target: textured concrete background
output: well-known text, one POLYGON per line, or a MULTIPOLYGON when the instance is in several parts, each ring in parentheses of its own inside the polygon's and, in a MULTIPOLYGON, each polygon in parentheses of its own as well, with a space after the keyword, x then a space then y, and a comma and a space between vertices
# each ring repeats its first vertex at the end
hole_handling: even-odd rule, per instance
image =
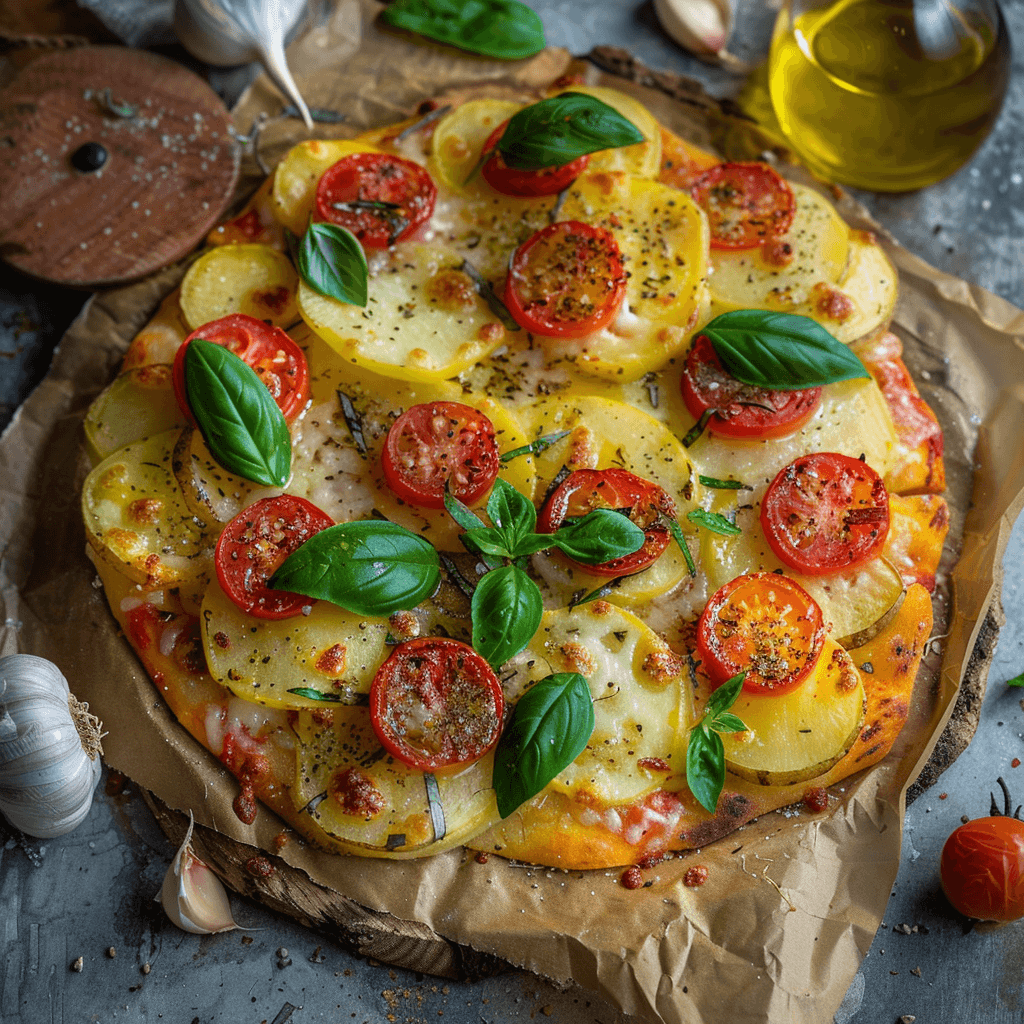
MULTIPOLYGON (((626 1020, 605 1004, 579 992, 562 993, 533 976, 512 972, 472 984, 444 982, 355 958, 299 926, 237 898, 232 905, 243 930, 212 937, 189 936, 170 925, 154 898, 173 852, 132 788, 107 796, 102 785, 87 821, 72 835, 51 841, 26 840, 0 825, 0 1023, 86 1021, 135 1021, 372 1024, 447 1021, 457 1024, 504 1024, 535 1019, 610 1024, 626 1020), (81 974, 68 968, 81 955, 81 974)), ((1011 764, 1024 756, 1024 716, 1019 693, 1002 685, 1024 669, 1024 530, 1019 522, 1006 557, 1005 609, 1008 617, 997 647, 979 733, 969 749, 907 813, 903 859, 884 924, 836 1019, 837 1024, 884 1024, 908 1013, 921 1022, 983 1021, 1002 1024, 1024 1020, 1024 925, 969 927, 951 911, 938 890, 937 865, 941 844, 963 815, 984 815, 996 775, 1006 776, 1020 799, 1024 791, 1011 764)), ((1024 77, 1018 55, 1007 103, 996 129, 970 166, 939 186, 906 196, 860 196, 897 239, 933 264, 1024 305, 1024 77)), ((549 41, 580 53, 605 42, 626 47, 652 67, 693 74, 721 95, 736 87, 734 78, 685 56, 657 27, 651 4, 601 0, 528 1, 544 19, 549 41)), ((82 302, 81 294, 41 288, 0 268, 0 424, 45 371, 53 345, 82 302)), ((742 0, 736 51, 752 59, 765 51, 772 14, 765 4, 742 0)), ((1024 47, 1024 2, 1004 4, 1012 38, 1024 47)), ((213 76, 230 91, 239 79, 213 76)))

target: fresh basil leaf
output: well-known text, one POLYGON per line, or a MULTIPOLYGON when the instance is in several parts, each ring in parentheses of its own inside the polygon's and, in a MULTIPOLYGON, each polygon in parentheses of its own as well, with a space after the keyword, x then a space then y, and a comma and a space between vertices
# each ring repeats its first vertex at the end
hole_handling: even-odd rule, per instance
POLYGON ((735 490, 742 489, 749 489, 748 485, 733 479, 721 479, 699 474, 699 480, 702 485, 715 489, 731 489, 735 490))
POLYGON ((564 525, 551 535, 551 543, 571 558, 584 564, 599 564, 634 553, 642 547, 645 541, 644 531, 625 516, 610 509, 597 509, 569 525, 564 525))
POLYGON ((668 528, 681 552, 687 565, 690 577, 696 577, 696 567, 684 534, 677 520, 672 516, 662 514, 662 520, 668 528))
POLYGON ((467 51, 485 56, 512 60, 523 59, 537 53, 546 46, 542 21, 533 10, 517 0, 396 0, 381 11, 380 18, 385 23, 467 51))
POLYGON ((288 689, 289 693, 319 702, 343 704, 349 706, 368 705, 369 701, 368 693, 355 693, 343 691, 336 692, 323 692, 310 687, 296 687, 288 689))
POLYGON ((500 456, 500 462, 506 463, 519 456, 530 454, 539 454, 560 440, 569 435, 570 431, 566 430, 543 436, 528 444, 509 451, 500 456))
POLYGON ((516 541, 515 558, 524 558, 540 551, 547 550, 555 546, 552 533, 531 533, 516 541))
POLYGON ((714 815, 725 781, 725 767, 724 746, 719 735, 700 726, 695 726, 689 733, 686 762, 686 774, 687 784, 694 796, 705 809, 714 815))
POLYGON ((730 374, 743 383, 773 390, 794 390, 862 377, 870 379, 870 373, 855 353, 812 319, 794 314, 749 309, 727 312, 716 317, 700 331, 708 337, 721 361, 730 374))
POLYGON ((577 673, 560 673, 545 677, 524 693, 516 705, 496 749, 493 776, 499 813, 504 818, 538 793, 584 750, 594 729, 595 719, 591 693, 585 678, 577 673))
POLYGON ((739 717, 728 711, 716 716, 708 725, 713 730, 720 733, 727 733, 742 732, 746 731, 746 725, 739 717))
POLYGON ((499 666, 518 653, 530 642, 540 625, 543 613, 543 600, 537 584, 518 566, 502 566, 485 574, 475 588, 471 604, 472 636, 473 647, 494 667, 499 666))
POLYGON ((742 672, 732 677, 716 689, 710 696, 705 707, 704 720, 713 720, 729 709, 735 702, 741 692, 746 673, 742 672))
POLYGON ((440 579, 439 557, 437 552, 424 538, 390 521, 373 519, 335 525, 316 534, 289 556, 270 580, 270 586, 329 601, 359 615, 387 615, 399 610, 411 609, 435 592, 440 579))
POLYGON ((307 284, 320 294, 347 304, 365 307, 368 300, 368 269, 363 247, 352 233, 341 226, 329 223, 311 223, 302 238, 298 253, 298 267, 300 275, 307 284))
POLYGON ((742 529, 738 527, 728 519, 720 514, 699 508, 687 513, 687 519, 696 525, 718 534, 728 536, 734 536, 742 533, 742 529))
POLYGON ((1024 687, 1024 673, 1007 680, 1006 685, 1012 687, 1024 687))
POLYGON ((467 506, 452 494, 446 480, 444 495, 445 508, 458 525, 467 531, 486 526, 484 521, 467 506))
POLYGON ((630 121, 609 105, 588 94, 567 92, 523 108, 511 117, 497 147, 506 164, 517 169, 537 169, 564 165, 588 153, 644 142, 644 136, 630 121))
POLYGON ((513 555, 509 548, 505 531, 492 527, 480 527, 465 531, 461 540, 469 547, 486 555, 495 556, 499 558, 512 558, 513 555))
POLYGON ((213 456, 224 468, 248 480, 270 486, 283 487, 290 475, 291 459, 291 438, 283 413, 255 371, 226 347, 199 338, 189 344, 184 357, 184 372, 187 398, 203 437, 213 456))
POLYGON ((513 555, 523 554, 518 549, 519 543, 534 531, 537 518, 536 510, 532 502, 511 485, 499 477, 496 481, 487 502, 487 513, 493 525, 502 531, 507 540, 509 549, 513 555))

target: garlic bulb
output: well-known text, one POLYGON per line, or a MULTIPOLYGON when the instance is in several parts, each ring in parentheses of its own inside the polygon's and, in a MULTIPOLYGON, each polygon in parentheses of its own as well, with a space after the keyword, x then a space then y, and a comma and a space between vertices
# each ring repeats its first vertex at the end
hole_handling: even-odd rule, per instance
POLYGON ((13 826, 36 838, 50 838, 72 831, 87 816, 101 771, 100 722, 71 694, 65 677, 51 661, 27 654, 13 654, 0 658, 0 809, 13 826))
POLYGON ((195 934, 213 934, 238 928, 233 920, 226 892, 220 880, 207 865, 192 852, 191 843, 194 823, 190 812, 189 828, 164 878, 159 899, 172 922, 185 931, 195 934))
POLYGON ((750 67, 727 51, 726 46, 733 27, 734 13, 734 0, 654 0, 655 11, 666 32, 683 47, 702 59, 715 61, 734 70, 745 72, 750 67))

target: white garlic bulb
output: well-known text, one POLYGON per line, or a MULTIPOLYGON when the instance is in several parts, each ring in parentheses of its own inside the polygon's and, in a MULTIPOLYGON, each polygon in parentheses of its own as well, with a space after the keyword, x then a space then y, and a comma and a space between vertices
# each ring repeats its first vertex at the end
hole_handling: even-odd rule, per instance
POLYGON ((51 661, 31 655, 14 654, 0 658, 0 809, 13 826, 36 838, 50 838, 72 831, 87 816, 101 771, 99 721, 71 694, 65 677, 51 661))
POLYGON ((229 902, 223 884, 208 866, 193 853, 191 845, 194 823, 190 812, 189 828, 164 878, 159 899, 171 921, 185 931, 195 934, 212 934, 238 928, 232 917, 229 902))
POLYGON ((727 51, 726 46, 733 27, 734 15, 734 0, 654 0, 655 11, 666 32, 683 47, 702 59, 716 62, 738 72, 749 71, 749 66, 727 51))

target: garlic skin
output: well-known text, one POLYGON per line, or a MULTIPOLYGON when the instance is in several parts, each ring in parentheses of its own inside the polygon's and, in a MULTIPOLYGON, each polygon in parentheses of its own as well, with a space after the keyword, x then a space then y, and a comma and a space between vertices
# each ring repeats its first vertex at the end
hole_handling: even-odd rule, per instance
POLYGON ((684 48, 702 59, 716 62, 739 72, 749 71, 749 66, 727 51, 726 46, 733 27, 734 15, 734 0, 654 0, 654 7, 658 18, 667 33, 684 48))
POLYGON ((164 878, 159 899, 170 920, 182 930, 195 934, 213 934, 238 928, 232 917, 229 903, 224 886, 211 869, 192 852, 191 845, 194 823, 191 813, 189 828, 164 878))
POLYGON ((99 722, 71 694, 66 678, 52 662, 32 655, 13 654, 0 658, 0 810, 14 827, 36 838, 51 838, 73 831, 88 814, 101 771, 99 722))

